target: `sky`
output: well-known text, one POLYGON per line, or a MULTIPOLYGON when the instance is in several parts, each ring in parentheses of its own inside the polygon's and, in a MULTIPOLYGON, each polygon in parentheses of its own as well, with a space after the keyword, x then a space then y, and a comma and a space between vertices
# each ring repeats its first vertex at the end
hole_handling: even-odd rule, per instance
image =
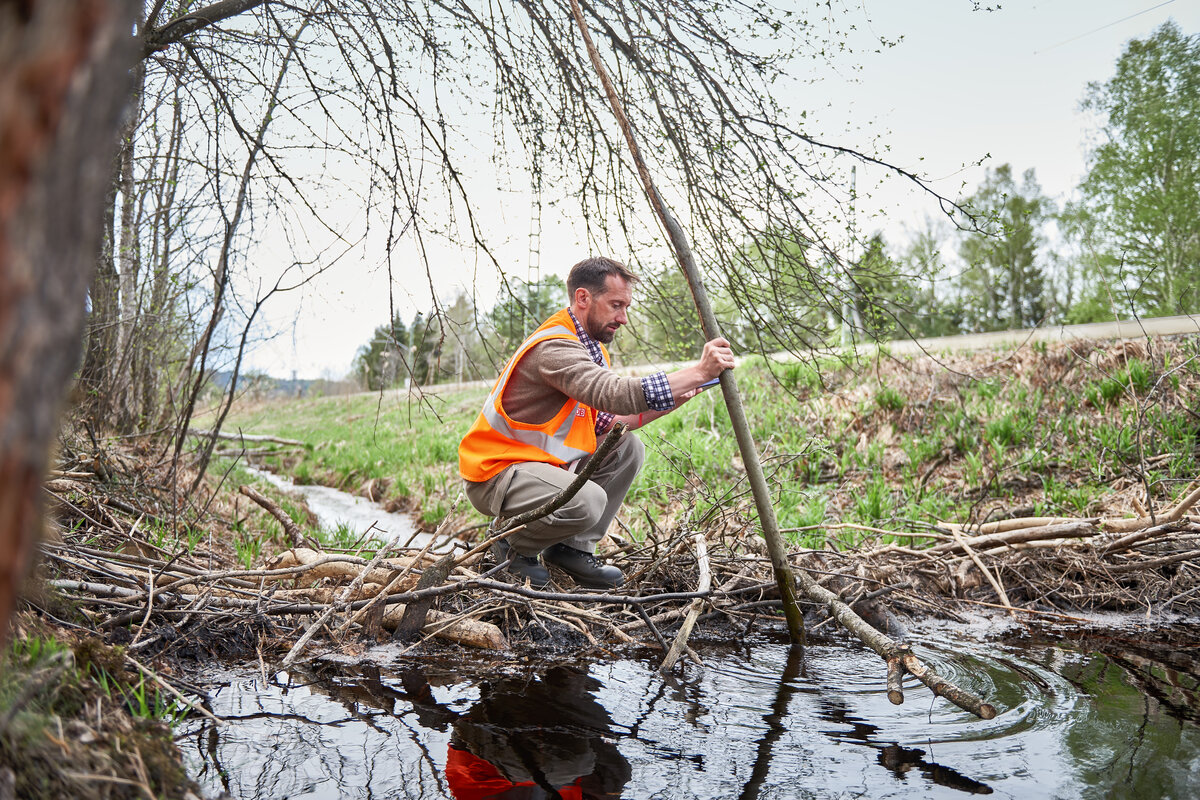
MULTIPOLYGON (((1200 0, 1075 0, 974 3, 970 0, 860 0, 845 7, 857 30, 850 36, 854 56, 798 78, 781 98, 792 110, 808 112, 806 129, 840 145, 868 151, 882 139, 890 162, 928 176, 933 189, 951 198, 968 194, 983 178, 986 170, 1009 162, 1017 176, 1032 167, 1044 193, 1059 202, 1067 199, 1086 171, 1087 144, 1099 122, 1078 109, 1089 82, 1108 80, 1126 41, 1147 36, 1167 19, 1174 19, 1186 34, 1200 34, 1200 0), (873 43, 882 37, 899 43, 876 53, 873 43)), ((429 306, 426 271, 411 258, 393 258, 391 278, 379 253, 341 262, 305 288, 271 300, 262 312, 268 334, 249 355, 247 367, 280 377, 339 378, 348 372, 356 351, 389 316, 389 288, 394 309, 406 320, 429 306)), ((855 226, 864 233, 881 231, 889 242, 899 242, 939 210, 933 201, 902 182, 861 168, 857 178, 858 208, 855 226)), ((521 187, 502 186, 480 204, 502 265, 511 274, 524 277, 529 262, 530 200, 521 187)), ((466 253, 439 246, 433 252, 433 279, 444 301, 463 289, 485 299, 499 292, 493 267, 466 253)), ((540 248, 540 273, 564 275, 571 264, 588 254, 580 226, 558 207, 543 207, 540 248)))

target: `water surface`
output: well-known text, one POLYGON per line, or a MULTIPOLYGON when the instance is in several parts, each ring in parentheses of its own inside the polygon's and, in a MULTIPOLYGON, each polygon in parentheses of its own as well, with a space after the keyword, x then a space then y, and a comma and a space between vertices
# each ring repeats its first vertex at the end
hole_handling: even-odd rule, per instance
POLYGON ((1194 797, 1200 795, 1200 727, 1197 722, 1197 625, 1177 627, 1183 643, 1168 649, 1145 647, 1154 632, 1135 628, 1078 641, 1056 632, 1001 643, 980 641, 979 627, 935 624, 915 632, 919 655, 945 675, 984 696, 1000 710, 995 720, 981 721, 934 697, 922 686, 906 684, 906 704, 894 707, 886 698, 882 662, 852 641, 836 640, 809 646, 802 658, 783 643, 762 638, 735 648, 704 648, 705 667, 690 665, 670 680, 659 677, 654 660, 630 657, 603 663, 526 663, 518 653, 499 659, 470 655, 456 661, 415 661, 390 645, 318 665, 312 673, 231 673, 214 693, 213 710, 230 721, 219 728, 201 720, 186 723, 180 740, 191 772, 210 796, 226 790, 233 798, 398 798, 505 797, 742 798, 961 797, 978 793, 1004 797, 1194 797))
POLYGON ((320 525, 327 529, 335 529, 342 525, 358 536, 369 534, 385 541, 393 541, 401 545, 409 542, 417 547, 422 546, 432 537, 428 534, 419 532, 412 517, 407 514, 387 511, 381 504, 334 488, 318 485, 295 484, 291 479, 248 465, 248 471, 282 489, 300 495, 308 507, 317 517, 320 525))

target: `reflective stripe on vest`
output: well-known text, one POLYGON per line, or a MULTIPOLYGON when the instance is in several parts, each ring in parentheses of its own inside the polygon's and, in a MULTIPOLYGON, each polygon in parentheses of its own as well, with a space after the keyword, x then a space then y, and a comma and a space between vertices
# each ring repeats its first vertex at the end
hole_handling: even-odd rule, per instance
MULTIPOLYGON (((474 423, 461 442, 459 449, 459 466, 462 477, 469 481, 479 482, 490 479, 513 463, 526 462, 540 462, 562 465, 591 454, 596 447, 595 426, 596 411, 570 397, 549 420, 538 424, 525 424, 512 419, 503 409, 503 395, 517 365, 533 346, 551 339, 579 339, 574 324, 567 309, 563 309, 548 319, 525 340, 503 369, 474 423)), ((607 353, 602 347, 605 364, 609 363, 607 353)))

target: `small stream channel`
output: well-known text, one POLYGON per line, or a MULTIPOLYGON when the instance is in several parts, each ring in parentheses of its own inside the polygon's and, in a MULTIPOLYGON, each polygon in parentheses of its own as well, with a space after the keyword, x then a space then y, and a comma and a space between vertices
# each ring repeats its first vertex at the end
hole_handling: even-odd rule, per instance
POLYGON ((408 542, 422 547, 432 536, 419 532, 411 516, 401 513, 387 511, 381 504, 334 488, 312 484, 295 484, 291 479, 250 465, 247 470, 252 474, 286 491, 300 495, 310 510, 316 515, 321 526, 330 529, 343 524, 356 535, 371 534, 384 541, 393 541, 402 545, 408 542))
POLYGON ((269 674, 251 665, 211 678, 212 709, 226 725, 193 718, 178 729, 186 764, 207 795, 259 800, 291 798, 654 798, 947 798, 978 794, 1012 797, 1194 798, 1200 795, 1200 622, 1177 622, 1167 631, 1116 618, 1100 620, 1088 634, 988 622, 920 624, 911 631, 918 654, 939 672, 991 701, 1000 712, 994 720, 979 721, 909 682, 901 707, 887 702, 882 662, 855 641, 841 639, 812 642, 801 657, 769 632, 735 644, 694 641, 706 665, 689 665, 669 680, 658 676, 655 653, 624 654, 607 662, 529 662, 521 653, 479 654, 447 660, 416 659, 390 644, 354 656, 326 657, 298 672, 269 674))

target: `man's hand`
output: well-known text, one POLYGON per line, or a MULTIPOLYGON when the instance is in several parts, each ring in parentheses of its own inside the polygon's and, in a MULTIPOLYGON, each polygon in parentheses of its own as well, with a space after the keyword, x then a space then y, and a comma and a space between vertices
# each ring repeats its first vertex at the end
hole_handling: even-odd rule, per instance
POLYGON ((729 342, 723 338, 715 338, 705 344, 699 362, 667 375, 677 407, 699 393, 702 385, 718 377, 722 372, 735 366, 734 357, 729 342))
MULTIPOLYGON (((704 384, 718 377, 724 370, 734 368, 735 362, 730 344, 725 338, 715 338, 705 344, 700 361, 669 374, 667 378, 675 403, 673 410, 700 393, 704 384)), ((649 411, 638 414, 615 417, 616 421, 624 422, 632 429, 638 428, 655 419, 667 414, 669 411, 649 411)))
POLYGON ((729 342, 723 338, 716 338, 705 343, 699 365, 704 377, 703 382, 716 378, 726 369, 732 369, 735 365, 733 353, 729 342))

